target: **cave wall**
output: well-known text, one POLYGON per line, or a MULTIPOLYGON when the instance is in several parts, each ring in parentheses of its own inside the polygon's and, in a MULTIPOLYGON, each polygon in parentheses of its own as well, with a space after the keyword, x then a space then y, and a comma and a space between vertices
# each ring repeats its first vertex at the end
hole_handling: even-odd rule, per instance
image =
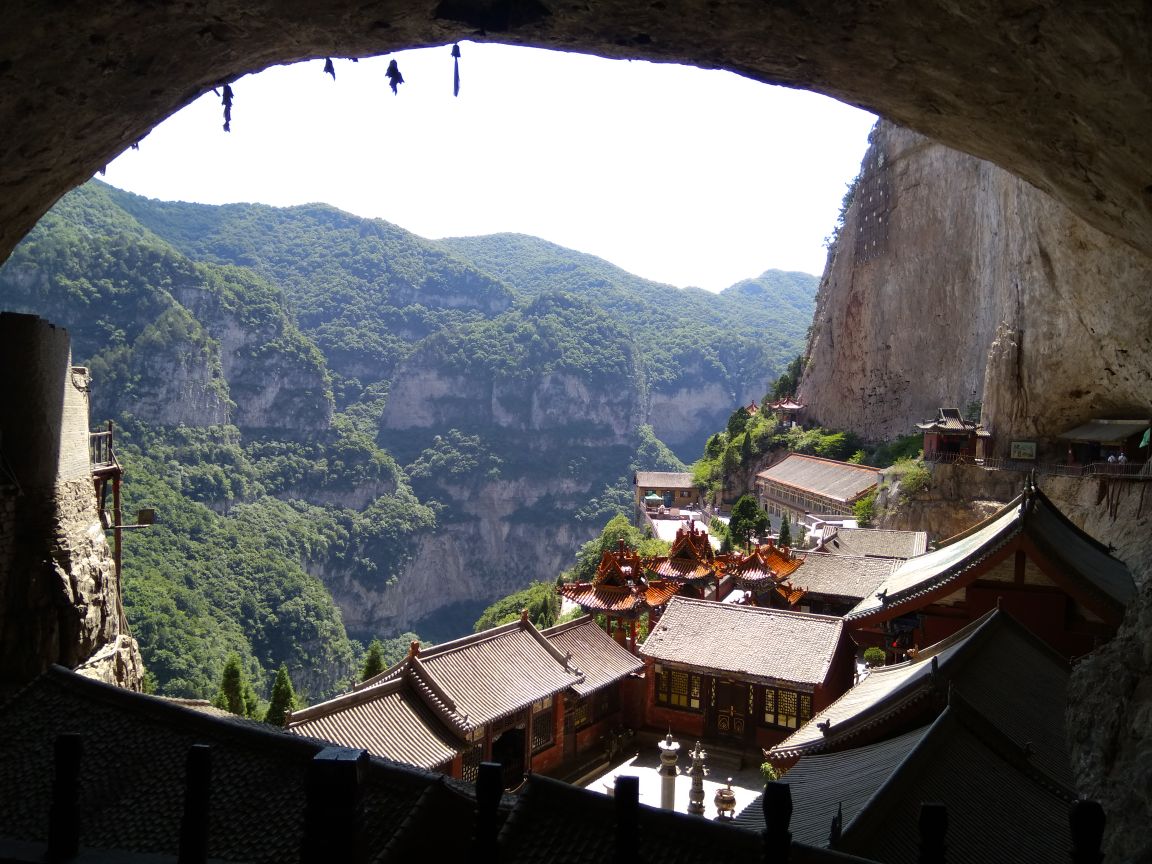
POLYGON ((983 403, 983 422, 993 433, 993 455, 1006 455, 1011 439, 1048 439, 1093 417, 1152 417, 1152 260, 1090 226, 1063 205, 1003 169, 882 121, 865 157, 853 202, 830 254, 818 295, 801 395, 811 420, 877 441, 915 432, 914 423, 935 415, 937 408, 983 403))

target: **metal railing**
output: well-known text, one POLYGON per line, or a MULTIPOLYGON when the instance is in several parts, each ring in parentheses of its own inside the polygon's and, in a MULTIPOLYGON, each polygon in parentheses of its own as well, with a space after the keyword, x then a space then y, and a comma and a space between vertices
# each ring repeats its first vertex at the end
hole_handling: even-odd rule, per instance
POLYGON ((1049 475, 1079 477, 1104 476, 1130 480, 1152 480, 1152 462, 1094 462, 1081 465, 1073 465, 1053 463, 1042 463, 998 457, 980 458, 965 454, 943 453, 935 453, 924 456, 923 462, 934 464, 966 465, 992 470, 1014 471, 1021 473, 1035 472, 1039 475, 1049 475))

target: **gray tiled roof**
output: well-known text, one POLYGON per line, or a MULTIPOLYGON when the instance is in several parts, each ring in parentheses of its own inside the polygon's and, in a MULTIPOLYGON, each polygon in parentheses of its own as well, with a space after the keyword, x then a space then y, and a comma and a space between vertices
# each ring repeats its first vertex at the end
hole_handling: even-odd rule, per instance
POLYGON ((660 472, 644 471, 635 473, 634 480, 634 485, 638 487, 667 489, 688 488, 694 487, 693 475, 689 473, 677 472, 660 472))
POLYGON ((899 724, 904 716, 918 716, 929 700, 942 702, 948 685, 955 687, 963 697, 992 719, 1020 745, 1031 741, 1036 762, 1060 782, 1071 783, 1068 756, 1064 739, 1063 716, 1069 670, 1067 662, 1005 612, 993 610, 946 639, 919 652, 916 659, 877 669, 770 751, 774 757, 788 758, 803 754, 843 748, 881 733, 887 724, 899 724), (818 727, 820 723, 830 723, 827 734, 818 727), (934 680, 932 662, 934 658, 938 667, 934 680))
POLYGON ((864 598, 846 617, 849 621, 882 613, 886 617, 914 603, 923 595, 961 579, 965 573, 1019 535, 1025 533, 1054 558, 1066 564, 1066 575, 1098 593, 1110 603, 1123 609, 1136 591, 1129 569, 1101 545, 1072 523, 1037 489, 1033 488, 1015 499, 999 511, 967 531, 952 538, 933 551, 901 562, 878 591, 864 598))
POLYGON ((372 754, 426 769, 439 768, 452 759, 463 745, 425 703, 404 677, 371 690, 371 697, 347 704, 342 709, 311 715, 306 712, 295 712, 291 728, 293 732, 322 739, 345 746, 367 749, 372 754))
POLYGON ((792 453, 770 468, 756 475, 758 479, 779 483, 809 492, 838 502, 851 502, 878 484, 880 473, 877 469, 823 458, 792 453))
MULTIPOLYGON (((961 699, 955 699, 932 724, 880 743, 843 752, 803 757, 782 779, 790 785, 794 810, 791 826, 795 840, 816 845, 827 844, 831 820, 839 804, 843 809, 842 836, 836 848, 885 861, 912 864, 920 859, 916 831, 922 801, 937 801, 946 806, 951 827, 947 835, 949 861, 1053 862, 1066 859, 1071 842, 1067 813, 1076 793, 1030 758, 1028 748, 1008 736, 988 717, 961 699)), ((737 827, 757 828, 753 820, 737 819, 737 827)))
POLYGON ((804 563, 791 576, 791 583, 809 592, 851 598, 861 599, 869 595, 890 576, 897 562, 891 559, 859 557, 810 551, 797 551, 793 554, 804 563))
POLYGON ((834 535, 821 546, 822 550, 833 554, 906 559, 924 554, 927 549, 927 533, 922 531, 905 531, 890 529, 852 528, 841 527, 837 529, 834 535))
POLYGON ((607 635, 592 618, 588 616, 541 631, 542 635, 561 652, 571 653, 574 663, 584 674, 584 682, 571 685, 572 689, 582 696, 618 681, 629 674, 643 668, 644 662, 607 635))
POLYGON ((640 650, 641 655, 663 662, 764 680, 774 680, 813 686, 824 682, 843 634, 843 620, 836 617, 696 600, 677 596, 672 599, 640 650))
MULTIPOLYGON (((51 796, 53 745, 59 733, 79 732, 83 737, 81 790, 84 812, 80 845, 87 848, 163 854, 175 861, 184 802, 185 761, 190 744, 209 744, 212 748, 209 854, 210 859, 276 864, 300 859, 305 803, 305 780, 310 762, 327 744, 264 725, 213 716, 152 697, 124 690, 54 667, 0 707, 0 778, 0 837, 30 841, 46 839, 51 796)), ((389 860, 384 847, 398 839, 418 802, 433 785, 440 785, 457 806, 440 797, 441 817, 466 819, 475 805, 465 786, 425 771, 371 759, 365 780, 365 840, 370 862, 389 860)), ((468 837, 443 837, 449 856, 462 857, 469 849, 468 837)))

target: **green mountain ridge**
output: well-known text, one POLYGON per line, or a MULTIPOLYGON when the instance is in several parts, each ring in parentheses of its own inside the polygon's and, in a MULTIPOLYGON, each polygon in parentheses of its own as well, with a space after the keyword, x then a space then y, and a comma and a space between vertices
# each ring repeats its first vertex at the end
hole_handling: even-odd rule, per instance
POLYGON ((338 691, 354 669, 357 638, 393 635, 454 608, 478 608, 535 580, 553 578, 609 517, 628 508, 628 480, 634 470, 684 470, 661 436, 684 432, 678 449, 686 460, 748 393, 754 398, 800 349, 817 282, 771 272, 717 294, 650 283, 598 259, 519 235, 428 242, 382 220, 362 219, 321 204, 282 209, 258 205, 213 206, 153 201, 93 181, 64 197, 0 268, 0 300, 5 308, 40 314, 70 330, 75 360, 93 368, 93 423, 114 419, 126 472, 125 507, 157 506, 161 525, 131 538, 124 559, 125 602, 148 666, 162 693, 206 697, 230 650, 239 653, 254 680, 268 683, 282 661, 307 699, 338 691))

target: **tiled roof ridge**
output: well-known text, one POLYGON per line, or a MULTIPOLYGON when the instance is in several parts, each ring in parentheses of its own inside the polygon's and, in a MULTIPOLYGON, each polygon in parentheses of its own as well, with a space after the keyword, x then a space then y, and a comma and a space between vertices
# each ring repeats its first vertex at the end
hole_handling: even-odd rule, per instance
POLYGON ((121 708, 126 704, 131 705, 133 711, 160 720, 181 720, 200 725, 214 726, 231 734, 249 736, 254 744, 270 747, 287 747, 316 752, 322 743, 298 736, 287 734, 280 728, 242 718, 210 714, 169 701, 163 698, 130 690, 81 675, 63 666, 53 664, 0 705, 1 714, 39 687, 48 686, 74 694, 79 690, 84 697, 121 708))
MULTIPOLYGON (((994 535, 993 539, 969 556, 944 569, 923 581, 915 583, 891 595, 886 595, 880 607, 872 607, 859 611, 850 611, 843 617, 846 622, 854 622, 869 618, 880 612, 887 612, 926 595, 936 593, 941 589, 953 584, 967 572, 977 566, 988 557, 995 554, 1020 533, 1021 526, 1018 521, 1015 525, 1009 525, 1001 533, 994 535)), ((893 569, 893 574, 908 562, 917 561, 921 556, 898 563, 893 569)), ((882 588, 885 583, 881 583, 877 588, 882 588)))
POLYGON ((338 710, 372 701, 382 696, 391 694, 405 685, 405 678, 401 675, 386 681, 379 681, 371 687, 364 687, 343 693, 324 701, 290 712, 288 726, 326 716, 338 710))
MULTIPOLYGON (((1040 487, 1033 482, 1030 492, 1033 497, 1033 502, 1032 506, 1043 505, 1050 514, 1067 527, 1083 538, 1099 551, 1112 558, 1117 560, 1110 547, 1098 540, 1074 522, 1044 494, 1040 487)), ((1027 526, 1027 514, 1030 510, 1025 513, 1025 522, 1027 526)))
POLYGON ((430 673, 420 662, 418 658, 413 658, 407 669, 406 679, 423 702, 448 726, 465 738, 474 727, 468 718, 467 713, 458 710, 453 699, 447 694, 430 673))
POLYGON ((877 474, 881 473, 880 469, 871 467, 813 455, 791 452, 774 465, 760 473, 765 473, 780 465, 789 458, 795 458, 822 462, 835 465, 846 468, 873 474, 877 474))
POLYGON ((1019 743, 1010 736, 992 719, 982 712, 954 686, 949 686, 948 701, 945 711, 953 714, 956 721, 1019 771, 1053 794, 1071 803, 1079 797, 1077 792, 1053 777, 1031 759, 1028 747, 1019 743))
POLYGON ((541 634, 546 638, 563 633, 576 628, 594 622, 593 616, 586 614, 570 621, 555 624, 541 631, 541 634))
POLYGON ((1020 493, 997 511, 963 531, 949 537, 937 543, 935 552, 939 550, 965 539, 1004 517, 1010 508, 1017 508, 1017 521, 1022 514, 1020 508, 1024 498, 1024 493, 1020 493))
POLYGON ((713 600, 705 600, 677 595, 669 600, 669 608, 673 602, 692 604, 712 608, 716 607, 742 610, 746 614, 756 613, 773 617, 779 616, 800 617, 817 620, 831 624, 843 624, 844 619, 840 616, 828 615, 817 613, 777 609, 769 607, 754 607, 720 603, 713 600))
POLYGON ((547 639, 531 621, 516 622, 522 625, 533 637, 555 660, 561 664, 564 670, 575 676, 576 680, 567 683, 572 684, 584 683, 585 678, 584 672, 573 664, 571 655, 561 651, 547 639))
MULTIPOLYGON (((930 677, 916 679, 894 689, 887 697, 888 703, 886 709, 865 708, 856 714, 850 724, 844 721, 830 728, 829 733, 818 739, 789 747, 783 747, 787 740, 769 750, 782 757, 821 752, 830 744, 849 740, 901 712, 914 703, 936 691, 936 687, 930 677)), ((972 646, 978 645, 992 630, 992 621, 1003 621, 1003 615, 996 615, 1001 610, 993 609, 954 633, 919 652, 916 656, 902 663, 881 667, 870 672, 869 676, 887 677, 902 673, 914 666, 929 664, 944 651, 963 642, 966 650, 957 652, 938 664, 938 668, 951 672, 961 663, 957 659, 967 657, 972 646)), ((809 723, 816 724, 842 701, 850 697, 854 688, 850 688, 820 712, 814 713, 809 723)), ((1011 616, 1007 616, 1017 628, 1024 629, 1011 616)))

